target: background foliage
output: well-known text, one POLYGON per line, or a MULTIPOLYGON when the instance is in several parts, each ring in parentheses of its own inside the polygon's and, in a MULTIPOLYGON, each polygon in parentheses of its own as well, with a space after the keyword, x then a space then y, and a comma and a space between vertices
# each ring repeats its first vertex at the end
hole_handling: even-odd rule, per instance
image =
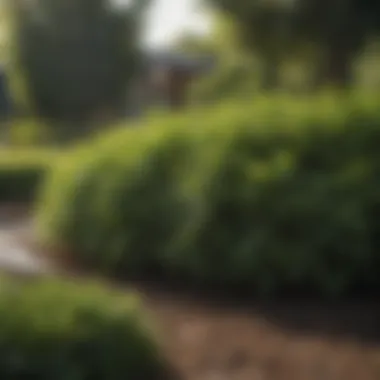
POLYGON ((38 0, 31 2, 16 1, 9 4, 12 23, 10 42, 14 66, 18 68, 17 74, 24 84, 33 113, 38 116, 49 120, 66 129, 72 128, 80 130, 91 124, 97 119, 107 120, 119 117, 124 114, 127 88, 139 69, 140 51, 138 40, 141 18, 141 3, 132 3, 130 7, 124 9, 114 8, 108 0, 80 0, 75 2, 63 0, 38 0))

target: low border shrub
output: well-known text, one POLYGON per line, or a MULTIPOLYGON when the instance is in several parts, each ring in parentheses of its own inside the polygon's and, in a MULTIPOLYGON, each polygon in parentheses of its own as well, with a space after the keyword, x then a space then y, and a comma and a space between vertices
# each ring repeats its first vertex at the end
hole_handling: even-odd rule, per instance
POLYGON ((15 202, 30 202, 34 200, 38 191, 39 187, 42 183, 46 174, 55 158, 55 153, 49 151, 39 150, 20 150, 4 149, 0 154, 0 203, 15 202))
POLYGON ((154 334, 148 329, 145 316, 136 298, 131 295, 120 294, 95 284, 78 284, 46 280, 34 282, 21 283, 8 279, 2 279, 0 287, 0 378, 10 380, 28 379, 51 380, 114 380, 123 379, 148 380, 167 379, 162 377, 164 366, 154 339, 154 334))

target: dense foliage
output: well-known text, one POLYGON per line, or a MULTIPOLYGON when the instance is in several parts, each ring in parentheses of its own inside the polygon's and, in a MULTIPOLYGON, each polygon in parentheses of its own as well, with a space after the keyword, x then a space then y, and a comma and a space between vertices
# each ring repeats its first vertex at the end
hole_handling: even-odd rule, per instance
POLYGON ((47 173, 50 168, 50 164, 55 160, 56 155, 53 151, 33 149, 29 150, 19 149, 21 150, 14 149, 10 150, 6 149, 0 153, 0 202, 28 202, 34 200, 37 192, 47 173))
POLYGON ((12 37, 13 57, 23 77, 35 112, 39 116, 60 122, 81 122, 79 126, 84 127, 84 122, 91 122, 94 118, 106 115, 117 116, 124 112, 127 88, 137 73, 139 62, 138 34, 140 30, 141 10, 147 1, 131 2, 128 7, 118 8, 114 3, 107 0, 80 0, 76 1, 58 0, 39 0, 31 2, 12 2, 12 37))
POLYGON ((153 123, 151 128, 115 131, 104 142, 97 142, 75 155, 52 175, 43 193, 38 221, 41 239, 56 245, 68 245, 81 262, 113 273, 140 274, 155 271, 191 281, 219 285, 247 285, 262 292, 274 291, 287 288, 309 288, 324 294, 338 294, 360 284, 379 286, 380 180, 380 119, 379 104, 376 98, 356 96, 341 98, 332 96, 315 99, 257 99, 237 104, 228 103, 208 111, 195 111, 191 114, 153 123))
POLYGON ((70 283, 43 281, 23 284, 2 280, 0 291, 0 378, 11 380, 29 379, 50 380, 97 380, 140 379, 153 380, 160 379, 162 365, 151 333, 146 327, 142 313, 133 297, 115 293, 95 285, 81 285, 70 283))
MULTIPOLYGON (((262 0, 203 0, 212 4, 229 15, 239 27, 240 37, 248 49, 258 54, 263 60, 268 72, 263 72, 268 78, 277 76, 280 68, 280 63, 294 54, 302 54, 303 50, 309 51, 310 47, 319 53, 319 58, 316 82, 320 85, 326 85, 347 86, 352 81, 352 66, 370 39, 379 34, 380 7, 378 1, 368 0, 355 0, 337 1, 315 0, 276 1, 262 0)), ((275 87, 276 82, 270 84, 275 87)))

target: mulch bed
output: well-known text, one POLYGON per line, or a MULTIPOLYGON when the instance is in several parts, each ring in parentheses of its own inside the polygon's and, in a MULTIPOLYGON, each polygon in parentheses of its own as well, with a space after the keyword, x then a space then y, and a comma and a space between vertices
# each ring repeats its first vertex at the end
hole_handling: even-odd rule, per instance
POLYGON ((175 295, 171 292, 161 292, 156 289, 142 289, 138 287, 159 329, 162 345, 169 358, 180 374, 180 379, 193 380, 380 380, 380 308, 375 304, 368 302, 363 303, 355 302, 332 306, 320 303, 288 300, 274 304, 257 302, 256 306, 231 305, 230 303, 214 302, 188 296, 175 295))

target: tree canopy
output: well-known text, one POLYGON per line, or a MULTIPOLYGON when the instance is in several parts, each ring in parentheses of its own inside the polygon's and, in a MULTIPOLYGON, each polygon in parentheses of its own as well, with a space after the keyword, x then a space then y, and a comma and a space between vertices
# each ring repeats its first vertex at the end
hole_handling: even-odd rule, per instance
POLYGON ((24 76, 29 96, 32 101, 34 110, 38 116, 60 121, 84 121, 90 119, 95 111, 103 109, 111 110, 115 113, 121 112, 124 107, 127 85, 136 74, 139 67, 139 54, 138 37, 143 9, 147 5, 146 1, 134 0, 129 7, 116 7, 110 0, 42 0, 26 1, 19 0, 12 3, 12 10, 15 20, 12 37, 17 62, 24 76))
POLYGON ((219 9, 229 14, 240 27, 241 37, 247 48, 255 52, 265 59, 268 63, 280 60, 305 48, 305 46, 310 46, 322 52, 322 61, 321 80, 341 86, 349 81, 351 63, 369 37, 380 32, 380 3, 375 0, 209 0, 219 9))

